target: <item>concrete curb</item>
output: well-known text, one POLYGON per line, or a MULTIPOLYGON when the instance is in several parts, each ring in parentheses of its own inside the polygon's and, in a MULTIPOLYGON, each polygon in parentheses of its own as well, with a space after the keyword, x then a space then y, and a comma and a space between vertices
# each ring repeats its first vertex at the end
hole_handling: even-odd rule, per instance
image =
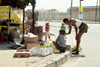
POLYGON ((44 64, 40 64, 34 67, 58 67, 67 61, 71 58, 71 52, 69 51, 70 52, 66 51, 68 52, 62 53, 62 55, 58 56, 55 58, 44 64))

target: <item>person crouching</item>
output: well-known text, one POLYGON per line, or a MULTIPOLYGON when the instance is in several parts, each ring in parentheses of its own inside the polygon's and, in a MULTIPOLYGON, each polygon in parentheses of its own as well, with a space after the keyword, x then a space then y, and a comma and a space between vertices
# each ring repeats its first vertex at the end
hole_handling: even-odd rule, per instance
POLYGON ((61 29, 59 32, 59 34, 55 42, 53 41, 54 46, 59 50, 61 51, 59 52, 65 52, 67 44, 66 46, 66 44, 65 35, 64 37, 65 31, 66 30, 61 29))

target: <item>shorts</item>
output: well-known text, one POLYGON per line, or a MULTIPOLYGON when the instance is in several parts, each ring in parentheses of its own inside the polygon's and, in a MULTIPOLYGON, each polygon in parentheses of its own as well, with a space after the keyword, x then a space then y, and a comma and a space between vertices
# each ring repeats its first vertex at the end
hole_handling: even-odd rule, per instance
POLYGON ((66 48, 67 47, 63 47, 59 46, 60 45, 56 42, 54 42, 54 45, 58 48, 56 49, 60 50, 61 53, 62 51, 65 52, 66 48), (62 48, 63 48, 63 49, 62 50, 62 48))
POLYGON ((82 23, 79 28, 79 33, 87 33, 88 29, 88 25, 86 23, 82 23))
POLYGON ((50 32, 46 32, 45 36, 50 36, 50 32))

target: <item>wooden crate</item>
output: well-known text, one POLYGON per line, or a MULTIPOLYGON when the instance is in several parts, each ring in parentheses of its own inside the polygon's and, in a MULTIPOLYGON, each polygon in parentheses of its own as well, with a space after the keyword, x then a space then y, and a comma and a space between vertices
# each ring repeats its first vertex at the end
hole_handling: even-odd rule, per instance
POLYGON ((29 49, 17 49, 16 51, 15 49, 14 57, 28 57, 32 55, 31 52, 31 50, 29 49))

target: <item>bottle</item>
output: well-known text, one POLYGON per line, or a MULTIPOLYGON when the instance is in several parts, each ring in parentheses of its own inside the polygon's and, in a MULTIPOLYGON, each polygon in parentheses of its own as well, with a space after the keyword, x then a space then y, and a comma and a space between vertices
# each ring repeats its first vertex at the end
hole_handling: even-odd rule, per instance
POLYGON ((66 32, 66 28, 65 23, 62 23, 61 29, 64 29, 66 32))

